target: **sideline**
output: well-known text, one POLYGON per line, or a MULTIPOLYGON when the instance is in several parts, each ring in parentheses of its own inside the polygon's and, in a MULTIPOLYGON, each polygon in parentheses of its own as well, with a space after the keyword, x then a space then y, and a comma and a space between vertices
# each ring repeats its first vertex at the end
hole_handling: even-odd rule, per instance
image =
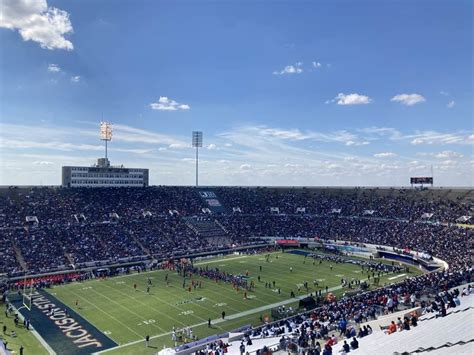
MULTIPOLYGON (((246 258, 253 256, 254 255, 243 255, 241 256, 225 258, 220 257, 222 256, 217 256, 207 261, 200 261, 193 264, 195 265, 201 265, 213 263, 222 262, 239 259, 246 258)), ((167 271, 164 269, 154 269, 156 270, 152 270, 140 272, 135 272, 128 274, 116 276, 108 277, 110 279, 115 279, 135 276, 143 274, 148 274, 163 271, 167 271)), ((94 278, 96 279, 92 279, 84 280, 85 281, 97 281, 101 280, 98 278, 94 278)), ((79 281, 82 282, 84 281, 79 281)))
MULTIPOLYGON (((47 351, 50 355, 56 355, 56 353, 50 346, 41 336, 35 329, 34 326, 30 325, 32 329, 31 331, 32 333, 40 343, 47 351)), ((20 320, 23 321, 25 318, 21 312, 11 303, 9 301, 9 303, 15 312, 17 314, 18 314, 20 320)))

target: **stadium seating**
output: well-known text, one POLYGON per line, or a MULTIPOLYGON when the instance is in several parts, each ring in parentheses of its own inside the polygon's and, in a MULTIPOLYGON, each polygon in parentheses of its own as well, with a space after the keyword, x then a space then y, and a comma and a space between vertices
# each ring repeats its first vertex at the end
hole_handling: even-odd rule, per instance
MULTIPOLYGON (((389 246, 403 250, 415 250, 447 261, 449 269, 412 278, 358 295, 324 303, 316 311, 266 325, 245 334, 254 343, 247 350, 253 351, 265 347, 282 347, 274 342, 284 334, 297 346, 307 346, 309 339, 302 334, 312 334, 323 346, 328 336, 339 332, 338 325, 342 319, 355 328, 363 322, 391 312, 390 302, 397 308, 407 308, 407 299, 414 296, 419 307, 430 308, 422 302, 437 296, 439 292, 472 280, 471 250, 474 238, 474 229, 455 225, 461 216, 470 217, 473 206, 472 191, 432 191, 365 189, 212 188, 199 190, 187 187, 151 187, 139 189, 113 188, 77 189, 37 188, 0 190, 0 274, 17 275, 61 271, 53 277, 43 276, 38 279, 40 284, 59 283, 88 276, 74 273, 65 277, 62 271, 79 270, 83 267, 170 258, 262 243, 265 237, 275 237, 281 239, 312 238, 389 246), (218 196, 220 207, 210 214, 204 196, 218 196)), ((442 353, 443 348, 455 347, 459 352, 466 348, 468 339, 462 337, 462 324, 467 322, 473 311, 470 305, 465 312, 454 312, 446 318, 423 321, 409 333, 417 335, 416 346, 442 353), (428 336, 434 327, 424 327, 424 322, 434 324, 436 329, 452 326, 451 337, 428 336)), ((380 333, 360 339, 360 348, 373 349, 381 346, 392 351, 425 351, 414 347, 415 343, 405 338, 404 332, 390 336, 380 333)), ((229 353, 238 353, 238 343, 229 346, 229 353)), ((361 350, 355 352, 370 354, 361 350)))
POLYGON ((207 207, 201 191, 188 187, 160 187, 138 189, 115 188, 81 189, 59 189, 55 188, 7 189, 0 191, 0 227, 2 231, 0 273, 17 274, 25 269, 30 274, 71 268, 94 263, 116 263, 132 258, 161 258, 215 250, 210 243, 221 248, 251 244, 262 237, 295 238, 313 237, 379 244, 422 251, 448 261, 453 266, 466 267, 469 263, 465 255, 473 235, 472 230, 450 226, 445 222, 454 222, 461 216, 469 216, 472 205, 471 194, 441 191, 437 194, 410 190, 340 189, 209 188, 207 194, 219 197, 223 213, 212 215, 203 212, 207 207), (25 221, 26 216, 36 217, 39 223, 32 224, 25 221), (422 219, 425 213, 433 214, 428 221, 422 219), (278 207, 279 213, 271 213, 270 207, 278 207), (450 198, 443 198, 447 194, 455 194, 450 198), (215 243, 208 242, 214 237, 215 243))

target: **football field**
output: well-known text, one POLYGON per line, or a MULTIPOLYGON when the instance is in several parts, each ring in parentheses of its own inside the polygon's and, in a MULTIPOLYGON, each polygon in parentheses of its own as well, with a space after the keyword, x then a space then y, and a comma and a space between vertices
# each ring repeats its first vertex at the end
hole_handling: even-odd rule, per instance
MULTIPOLYGON (((340 285, 341 278, 367 280, 367 275, 360 266, 345 263, 341 264, 325 261, 320 264, 318 259, 313 265, 312 259, 294 253, 271 253, 267 262, 264 254, 252 255, 235 255, 198 262, 194 266, 215 268, 235 274, 248 274, 249 279, 254 281, 256 286, 245 298, 243 290, 236 291, 229 283, 221 282, 217 283, 207 278, 194 277, 194 281, 201 281, 202 287, 189 291, 188 286, 192 281, 188 278, 183 289, 183 277, 173 271, 163 270, 131 274, 105 279, 98 279, 55 287, 48 290, 50 294, 79 314, 117 344, 118 346, 103 352, 110 354, 151 354, 167 346, 174 346, 171 335, 173 327, 178 330, 190 326, 198 339, 249 324, 256 325, 261 324, 260 317, 270 316, 271 309, 283 304, 288 307, 297 305, 298 300, 289 296, 292 290, 298 298, 322 289, 324 295, 326 286, 330 291, 339 296, 344 292, 340 285), (151 337, 150 347, 146 349, 144 339, 147 334, 151 337), (148 277, 153 284, 147 293, 148 277), (212 319, 212 327, 208 327, 208 318, 212 319), (305 280, 309 286, 307 291, 303 286, 305 280), (164 280, 168 274, 169 286, 164 280), (314 280, 318 280, 318 286, 313 285, 314 280), (271 283, 271 287, 265 287, 265 283, 271 283), (227 315, 222 319, 222 311, 227 315)), ((410 274, 391 274, 383 276, 380 281, 380 285, 386 282, 396 282, 421 272, 410 267, 410 274)))

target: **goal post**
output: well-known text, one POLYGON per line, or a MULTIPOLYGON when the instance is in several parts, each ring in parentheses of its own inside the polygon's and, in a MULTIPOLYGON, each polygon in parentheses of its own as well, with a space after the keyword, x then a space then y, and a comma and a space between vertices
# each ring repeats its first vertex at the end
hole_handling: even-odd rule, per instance
POLYGON ((23 286, 22 301, 23 307, 27 309, 29 311, 31 311, 32 301, 33 290, 33 286, 34 282, 32 278, 28 280, 25 275, 25 277, 23 286))

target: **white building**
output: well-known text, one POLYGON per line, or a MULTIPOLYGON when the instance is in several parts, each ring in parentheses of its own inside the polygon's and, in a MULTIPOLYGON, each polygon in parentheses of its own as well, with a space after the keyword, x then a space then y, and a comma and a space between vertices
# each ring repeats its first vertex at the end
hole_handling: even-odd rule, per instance
POLYGON ((99 158, 97 164, 91 167, 69 166, 62 166, 62 186, 74 188, 77 187, 144 187, 149 185, 149 170, 140 168, 126 168, 122 166, 111 166, 109 160, 106 158, 99 158))

